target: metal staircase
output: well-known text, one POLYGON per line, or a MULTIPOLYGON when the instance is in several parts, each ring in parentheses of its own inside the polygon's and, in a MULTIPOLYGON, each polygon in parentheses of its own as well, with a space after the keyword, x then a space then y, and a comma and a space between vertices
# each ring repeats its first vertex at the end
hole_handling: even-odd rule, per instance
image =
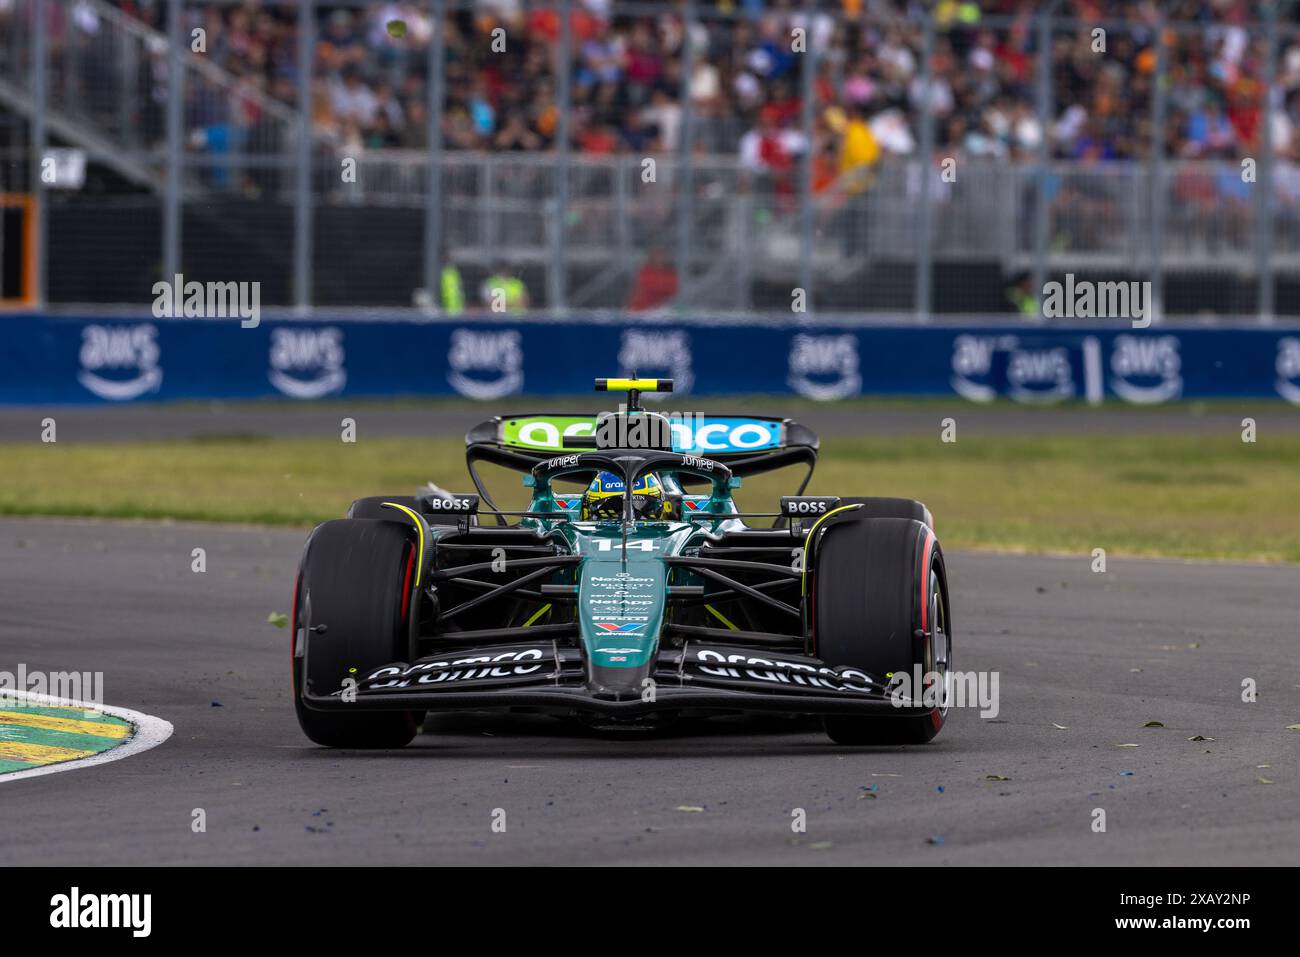
MULTIPOLYGON (((46 60, 46 125, 52 139, 84 150, 89 160, 103 165, 129 181, 160 193, 165 180, 168 47, 166 35, 135 20, 103 0, 45 0, 53 21, 61 24, 58 42, 46 60)), ((245 162, 233 149, 222 156, 213 149, 213 142, 239 143, 239 154, 287 154, 298 132, 297 116, 289 107, 189 49, 187 35, 184 51, 182 132, 187 154, 183 183, 187 191, 198 185, 203 174, 245 162)), ((0 20, 0 107, 29 119, 33 108, 29 7, 21 3, 11 17, 0 20)))

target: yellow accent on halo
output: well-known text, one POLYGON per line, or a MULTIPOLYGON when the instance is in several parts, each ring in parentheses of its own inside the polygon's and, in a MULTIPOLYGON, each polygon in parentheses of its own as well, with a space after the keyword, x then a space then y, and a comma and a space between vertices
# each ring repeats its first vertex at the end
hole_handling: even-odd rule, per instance
POLYGON ((106 722, 89 721, 13 711, 0 711, 0 727, 7 725, 27 727, 43 730, 81 734, 89 734, 107 738, 124 738, 130 730, 129 725, 106 722))
POLYGON ((92 756, 96 751, 47 745, 43 745, 0 739, 0 760, 15 761, 35 765, 43 765, 57 763, 92 756))
POLYGON ((552 608, 552 604, 548 603, 543 606, 525 622, 522 627, 530 627, 535 621, 552 608))
POLYGON ((628 391, 632 390, 643 391, 658 391, 660 386, 660 380, 655 378, 612 378, 604 380, 606 391, 628 391))
POLYGON ((406 506, 396 503, 384 502, 383 505, 399 509, 410 517, 415 525, 417 531, 419 544, 416 559, 416 569, 415 588, 417 592, 421 581, 424 551, 424 526, 415 512, 406 506))
POLYGON ((739 630, 736 625, 725 616, 717 610, 710 604, 705 605, 706 610, 725 625, 729 630, 739 630))
POLYGON ((808 549, 813 541, 813 537, 820 524, 833 515, 844 510, 862 508, 861 504, 855 504, 843 505, 829 511, 823 515, 812 525, 806 538, 803 559, 803 566, 801 570, 801 596, 806 595, 806 578, 808 566, 808 549))

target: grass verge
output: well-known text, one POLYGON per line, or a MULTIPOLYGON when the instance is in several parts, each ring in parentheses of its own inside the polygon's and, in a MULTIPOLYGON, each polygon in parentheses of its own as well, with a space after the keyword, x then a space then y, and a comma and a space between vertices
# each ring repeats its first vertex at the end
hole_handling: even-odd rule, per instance
MULTIPOLYGON (((1100 546, 1110 554, 1300 561, 1300 436, 1281 436, 1248 445, 1232 433, 1225 435, 1076 435, 1053 437, 969 436, 947 445, 929 437, 827 439, 811 492, 908 496, 923 500, 933 512, 946 547, 1087 553, 1100 546)), ((408 494, 428 479, 453 490, 469 490, 460 440, 367 439, 353 445, 333 440, 234 438, 128 444, 0 445, 0 514, 172 519, 304 526, 342 515, 351 499, 369 494, 408 494)), ((737 498, 750 510, 771 510, 780 494, 792 491, 798 476, 788 473, 747 479, 737 498)), ((525 494, 517 475, 488 467, 483 470, 503 507, 523 505, 525 494)))

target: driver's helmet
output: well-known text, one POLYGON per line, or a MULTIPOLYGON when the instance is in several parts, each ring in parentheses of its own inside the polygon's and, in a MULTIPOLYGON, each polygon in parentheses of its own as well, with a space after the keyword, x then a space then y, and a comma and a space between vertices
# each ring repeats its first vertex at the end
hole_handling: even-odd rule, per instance
MULTIPOLYGON (((621 477, 610 472, 602 471, 594 478, 582 498, 581 517, 584 521, 621 520, 624 514, 625 483, 621 477)), ((665 498, 663 484, 657 475, 648 472, 640 476, 634 484, 632 491, 632 511, 634 518, 642 520, 659 520, 665 516, 665 498)))

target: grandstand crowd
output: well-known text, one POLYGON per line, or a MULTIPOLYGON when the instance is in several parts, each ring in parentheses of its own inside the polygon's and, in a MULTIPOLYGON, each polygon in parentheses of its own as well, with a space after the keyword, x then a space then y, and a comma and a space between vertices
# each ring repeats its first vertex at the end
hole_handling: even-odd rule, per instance
MULTIPOLYGON (((815 179, 820 184, 874 164, 883 154, 911 154, 920 138, 918 119, 928 112, 935 120, 936 144, 946 154, 1016 160, 1034 157, 1045 135, 1052 157, 1092 162, 1144 156, 1151 143, 1151 102, 1159 36, 1163 36, 1169 73, 1166 156, 1194 158, 1238 157, 1257 149, 1262 125, 1264 47, 1258 5, 1244 0, 1185 0, 1165 5, 1168 27, 1160 34, 1155 0, 1065 0, 1050 46, 1054 108, 1046 130, 1034 111, 1039 40, 1033 0, 937 3, 931 81, 923 77, 920 3, 850 0, 820 4, 811 16, 802 0, 699 0, 690 76, 684 76, 685 29, 681 3, 641 4, 631 16, 609 0, 572 0, 570 147, 587 155, 673 151, 683 139, 683 83, 690 96, 692 146, 702 153, 738 153, 751 169, 781 177, 807 149, 800 121, 802 55, 791 48, 796 27, 819 52, 815 82, 815 179), (1092 24, 1111 22, 1100 41, 1092 24)), ((441 139, 450 150, 537 151, 555 150, 561 128, 558 86, 561 24, 558 3, 479 0, 452 5, 440 30, 431 22, 426 3, 319 4, 312 96, 316 132, 349 149, 424 148, 427 144, 426 52, 431 41, 444 45, 446 93, 441 139)), ((186 30, 204 28, 208 57, 278 99, 297 101, 297 10, 251 2, 186 4, 186 30)), ((1273 141, 1279 154, 1300 159, 1300 42, 1284 38, 1278 60, 1280 94, 1272 107, 1273 141)), ((119 0, 128 13, 162 30, 166 6, 158 0, 119 0)))

